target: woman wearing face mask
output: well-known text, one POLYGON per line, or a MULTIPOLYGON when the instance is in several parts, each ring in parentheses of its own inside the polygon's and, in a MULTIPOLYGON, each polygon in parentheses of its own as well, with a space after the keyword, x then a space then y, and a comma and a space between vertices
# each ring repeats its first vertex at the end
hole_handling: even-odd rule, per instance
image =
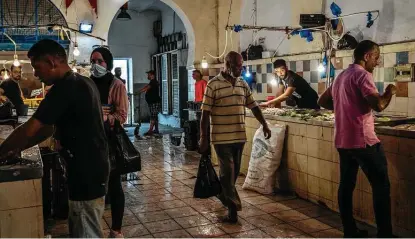
MULTIPOLYGON (((115 120, 119 121, 122 126, 127 121, 128 104, 128 100, 125 86, 122 81, 116 78, 111 72, 113 65, 113 57, 110 51, 106 48, 101 47, 93 50, 90 58, 92 66, 91 69, 91 78, 96 84, 100 93, 104 121, 107 125, 106 130, 112 130, 110 129, 114 124, 115 120)), ((121 181, 121 176, 115 167, 115 161, 113 156, 110 152, 111 171, 108 184, 108 195, 110 199, 112 220, 112 224, 109 237, 114 238, 122 238, 123 236, 121 229, 125 203, 125 199, 121 181)))

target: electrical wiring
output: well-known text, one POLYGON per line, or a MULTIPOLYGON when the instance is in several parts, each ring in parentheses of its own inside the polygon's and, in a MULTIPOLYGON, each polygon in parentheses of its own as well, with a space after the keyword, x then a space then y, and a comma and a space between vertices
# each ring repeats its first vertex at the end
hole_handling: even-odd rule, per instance
POLYGON ((366 14, 370 12, 371 13, 375 13, 375 12, 377 13, 377 17, 372 21, 377 20, 377 18, 378 18, 380 14, 379 10, 373 10, 371 11, 367 11, 354 13, 340 16, 336 17, 333 17, 329 19, 332 20, 341 19, 357 15, 366 14))
POLYGON ((280 42, 271 58, 271 62, 272 61, 272 57, 273 59, 276 55, 280 47, 285 40, 288 39, 289 35, 294 31, 291 31, 285 35, 280 42))
POLYGON ((230 35, 231 49, 232 51, 234 48, 232 35, 233 33, 231 30, 230 35))
POLYGON ((218 59, 224 56, 226 52, 228 44, 228 30, 226 30, 225 39, 225 46, 223 51, 222 54, 221 54, 218 56, 214 56, 207 52, 205 52, 206 54, 212 58, 217 59, 218 59))
POLYGON ((333 29, 331 24, 327 24, 326 29, 326 33, 329 37, 332 40, 336 42, 340 41, 346 33, 345 26, 344 22, 342 18, 339 18, 340 22, 342 26, 342 30, 341 34, 337 37, 333 35, 333 29))

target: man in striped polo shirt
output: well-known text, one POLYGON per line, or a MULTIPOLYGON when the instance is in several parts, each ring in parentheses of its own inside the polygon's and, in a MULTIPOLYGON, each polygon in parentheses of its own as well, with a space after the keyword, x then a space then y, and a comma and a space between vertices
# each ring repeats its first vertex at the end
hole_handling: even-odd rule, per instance
POLYGON ((240 78, 243 67, 243 58, 239 53, 232 51, 225 58, 225 69, 217 76, 208 82, 201 109, 202 109, 200 145, 200 152, 203 153, 208 149, 208 132, 209 122, 211 125, 211 140, 219 160, 220 168, 220 179, 222 187, 222 194, 217 196, 225 206, 228 207, 229 212, 224 221, 232 223, 237 223, 237 211, 242 210, 241 201, 235 187, 235 183, 240 171, 241 157, 246 140, 245 125, 245 107, 249 108, 257 119, 263 126, 264 134, 267 139, 271 137, 271 132, 266 122, 258 105, 254 99, 247 83, 240 78))

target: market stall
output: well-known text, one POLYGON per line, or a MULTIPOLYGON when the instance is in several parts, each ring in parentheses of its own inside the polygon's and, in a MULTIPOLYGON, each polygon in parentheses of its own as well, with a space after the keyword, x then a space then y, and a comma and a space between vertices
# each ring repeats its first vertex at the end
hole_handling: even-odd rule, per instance
MULTIPOLYGON (((41 181, 43 174, 43 165, 38 145, 21 152, 21 158, 9 160, 0 164, 0 237, 40 238, 44 236, 44 231, 42 197, 42 190, 41 181)), ((13 126, 0 125, 0 144, 13 130, 13 126)))
MULTIPOLYGON (((320 205, 324 205, 333 210, 338 211, 337 191, 339 186, 339 161, 338 154, 333 142, 334 138, 334 119, 332 111, 323 111, 268 108, 262 111, 266 119, 270 124, 286 125, 286 134, 283 154, 281 164, 277 171, 276 186, 277 190, 288 190, 294 192, 300 197, 320 205)), ((389 176, 391 184, 392 212, 392 219, 394 230, 398 235, 404 232, 415 236, 415 194, 411 191, 415 181, 415 165, 412 161, 415 154, 415 119, 403 117, 377 116, 376 121, 376 131, 383 145, 388 161, 389 176)), ((371 187, 363 172, 359 170, 358 179, 354 196, 354 213, 356 217, 375 226, 371 187)), ((251 113, 247 111, 246 125, 247 141, 243 154, 241 169, 242 174, 247 174, 251 154, 253 137, 260 124, 251 113)))

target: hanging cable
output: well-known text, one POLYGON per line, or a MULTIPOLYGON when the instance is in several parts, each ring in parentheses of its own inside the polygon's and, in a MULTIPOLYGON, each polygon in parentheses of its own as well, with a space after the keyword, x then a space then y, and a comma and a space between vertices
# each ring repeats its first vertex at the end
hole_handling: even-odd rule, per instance
POLYGON ((222 53, 223 54, 221 54, 218 56, 214 56, 207 52, 205 53, 212 58, 218 59, 224 56, 226 52, 228 43, 228 32, 226 29, 225 40, 225 47, 222 53))
POLYGON ((229 26, 230 19, 232 8, 233 0, 231 0, 230 3, 229 12, 227 22, 227 26, 229 26))

